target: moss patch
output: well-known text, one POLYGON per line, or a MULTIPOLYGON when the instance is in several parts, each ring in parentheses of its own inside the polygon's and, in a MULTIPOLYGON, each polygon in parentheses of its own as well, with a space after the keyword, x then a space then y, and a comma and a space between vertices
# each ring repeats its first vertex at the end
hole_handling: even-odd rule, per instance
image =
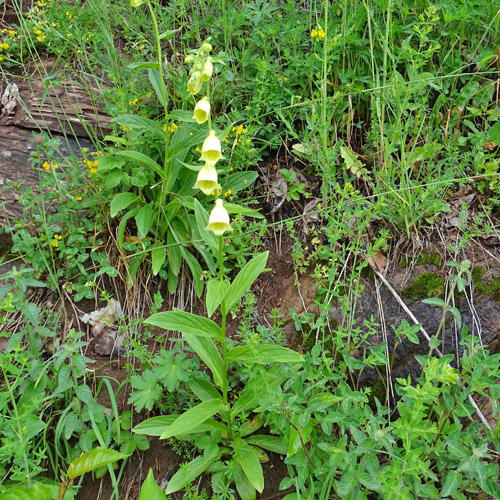
POLYGON ((472 278, 474 285, 475 290, 478 294, 483 295, 490 297, 494 300, 500 302, 500 277, 492 279, 487 281, 483 281, 484 273, 484 268, 480 267, 474 267, 472 271, 472 278))
MULTIPOLYGON (((442 260, 441 255, 437 252, 429 252, 424 249, 418 257, 414 265, 424 265, 431 264, 439 268, 442 264, 442 260)), ((401 259, 400 264, 401 267, 408 267, 412 263, 413 259, 410 259, 404 255, 401 259)))
POLYGON ((421 300, 423 299, 437 296, 444 292, 445 288, 445 283, 444 279, 438 277, 435 273, 427 272, 421 274, 415 279, 413 283, 406 287, 401 292, 401 296, 415 300, 421 300))

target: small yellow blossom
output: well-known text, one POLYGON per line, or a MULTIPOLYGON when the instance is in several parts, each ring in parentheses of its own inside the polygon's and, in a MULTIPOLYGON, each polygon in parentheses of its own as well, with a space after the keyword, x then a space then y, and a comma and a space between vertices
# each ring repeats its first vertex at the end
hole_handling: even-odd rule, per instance
POLYGON ((313 29, 310 34, 311 38, 316 38, 318 35, 318 31, 315 29, 313 29))
POLYGON ((169 126, 167 130, 172 133, 178 128, 178 126, 174 121, 171 126, 169 126))
POLYGON ((7 33, 8 31, 9 36, 14 37, 16 36, 16 31, 12 30, 8 30, 7 33))
POLYGON ((58 246, 58 241, 54 239, 50 241, 50 245, 55 248, 59 247, 58 246))
POLYGON ((78 195, 76 195, 75 198, 75 200, 80 201, 82 200, 82 196, 78 195))

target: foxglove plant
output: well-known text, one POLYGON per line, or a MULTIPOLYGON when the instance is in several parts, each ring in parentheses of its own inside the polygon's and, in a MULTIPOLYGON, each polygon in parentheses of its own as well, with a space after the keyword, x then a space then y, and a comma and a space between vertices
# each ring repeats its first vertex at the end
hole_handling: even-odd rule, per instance
MULTIPOLYGON (((184 413, 150 418, 136 426, 134 432, 167 439, 173 437, 191 440, 204 453, 182 467, 168 483, 165 493, 170 494, 185 487, 205 471, 220 475, 230 463, 231 477, 241 498, 245 500, 255 500, 257 491, 262 492, 265 485, 260 459, 265 456, 264 450, 286 454, 286 447, 281 437, 254 434, 263 425, 259 415, 250 422, 240 424, 242 413, 247 414, 258 406, 259 387, 246 387, 239 393, 230 395, 228 375, 231 366, 237 363, 268 365, 275 363, 300 363, 304 360, 298 352, 276 345, 251 345, 239 346, 229 349, 226 334, 227 315, 236 307, 242 298, 265 268, 269 252, 261 253, 252 258, 232 281, 225 275, 223 266, 224 244, 224 233, 232 231, 229 214, 222 199, 217 197, 206 226, 204 221, 199 228, 204 238, 212 243, 211 248, 218 247, 219 277, 208 281, 206 289, 206 302, 207 318, 178 309, 155 314, 146 320, 147 324, 182 333, 184 339, 211 371, 212 382, 198 377, 187 384, 200 403, 184 413), (209 318, 219 309, 220 325, 209 318)), ((188 92, 198 93, 206 82, 207 95, 196 104, 194 112, 198 124, 208 122, 208 135, 203 143, 200 160, 206 163, 200 170, 195 187, 207 195, 220 192, 215 164, 223 159, 220 141, 211 125, 209 94, 209 85, 213 70, 213 61, 207 54, 213 49, 207 40, 195 54, 187 56, 187 62, 193 63, 193 70, 188 82, 188 92)), ((271 369, 269 373, 270 381, 277 372, 271 369)))

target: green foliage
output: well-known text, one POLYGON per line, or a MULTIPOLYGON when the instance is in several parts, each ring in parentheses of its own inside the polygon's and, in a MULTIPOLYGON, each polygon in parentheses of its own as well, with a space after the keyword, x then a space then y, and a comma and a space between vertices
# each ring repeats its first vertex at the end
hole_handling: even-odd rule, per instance
POLYGON ((411 298, 414 300, 419 300, 441 294, 444 290, 444 279, 437 277, 435 273, 430 272, 426 272, 421 274, 409 285, 401 291, 401 295, 405 297, 411 298))

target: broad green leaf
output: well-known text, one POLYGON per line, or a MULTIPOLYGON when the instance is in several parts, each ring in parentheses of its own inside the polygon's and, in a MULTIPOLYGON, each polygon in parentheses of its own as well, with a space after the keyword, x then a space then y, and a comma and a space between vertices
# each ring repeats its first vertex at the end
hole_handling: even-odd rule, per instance
POLYGON ((165 491, 166 494, 171 494, 187 486, 207 469, 212 462, 218 458, 219 450, 216 444, 212 444, 206 449, 205 454, 196 458, 188 463, 181 465, 179 469, 170 480, 165 491))
POLYGON ((269 364, 275 362, 287 362, 291 363, 298 362, 303 362, 303 356, 297 352, 284 347, 273 345, 249 345, 245 346, 239 346, 230 350, 227 354, 225 361, 228 363, 236 360, 247 362, 251 362, 259 364, 269 364))
POLYGON ((241 499, 242 500, 256 500, 256 491, 245 475, 243 471, 239 465, 234 471, 235 475, 234 481, 236 486, 237 491, 241 499))
POLYGON ((210 318, 211 317, 224 298, 229 288, 230 284, 228 280, 221 281, 217 279, 213 279, 207 282, 206 302, 207 314, 210 318))
POLYGON ((195 122, 195 120, 193 116, 193 111, 183 110, 177 109, 179 110, 173 110, 171 113, 172 118, 182 122, 195 122))
POLYGON ((99 173, 108 172, 116 169, 120 170, 126 162, 122 159, 118 158, 115 156, 108 155, 104 155, 99 157, 99 161, 98 165, 99 173))
POLYGON ((252 259, 244 266, 231 284, 226 296, 226 310, 229 311, 238 304, 245 293, 250 290, 251 287, 254 282, 264 270, 266 265, 269 253, 268 250, 256 256, 252 259))
POLYGON ((206 380, 201 380, 195 379, 188 382, 188 386, 193 392, 201 401, 205 401, 211 399, 216 399, 222 397, 218 391, 210 382, 206 380))
POLYGON ((163 433, 160 437, 160 439, 166 439, 181 434, 185 434, 211 417, 224 407, 224 403, 222 399, 218 398, 205 401, 187 411, 178 417, 163 433))
POLYGON ((283 443, 283 439, 277 436, 263 435, 251 435, 245 439, 250 445, 256 446, 269 451, 283 455, 286 455, 287 451, 287 445, 283 443))
POLYGON ((111 449, 107 449, 101 447, 97 447, 89 452, 82 454, 71 463, 68 468, 67 477, 72 480, 86 473, 94 470, 98 468, 128 457, 128 455, 123 454, 111 449))
POLYGON ((257 454, 243 439, 238 438, 233 441, 233 447, 237 463, 241 466, 242 470, 252 486, 260 493, 262 493, 264 486, 264 480, 262 468, 257 454))
POLYGON ((441 494, 442 497, 446 497, 450 495, 455 492, 460 485, 462 481, 462 475, 458 472, 454 470, 450 470, 447 475, 441 494))
POLYGON ((52 500, 53 496, 50 486, 39 483, 35 483, 29 488, 22 486, 16 486, 9 488, 0 494, 0 500, 52 500))
POLYGON ((143 435, 156 436, 161 436, 165 431, 180 415, 165 415, 163 416, 153 417, 141 422, 133 428, 133 432, 139 434, 143 435))
POLYGON ((120 151, 115 154, 121 156, 138 161, 148 166, 154 170, 163 180, 167 179, 162 167, 158 163, 148 156, 142 153, 135 151, 130 151, 126 150, 124 151, 120 151))
MULTIPOLYGON (((147 130, 152 132, 158 135, 163 138, 166 138, 166 133, 163 127, 160 123, 145 117, 134 115, 122 115, 117 117, 112 120, 119 124, 119 125, 135 129, 143 130, 147 130)), ((99 160, 99 169, 101 169, 101 160, 99 160)))
POLYGON ((162 489, 158 486, 154 478, 153 470, 150 468, 146 479, 143 483, 141 488, 139 500, 166 500, 166 496, 162 489))
POLYGON ((161 269, 166 258, 166 248, 163 246, 159 246, 159 244, 155 244, 155 246, 152 250, 151 254, 152 258, 152 269, 153 275, 157 275, 161 269))
POLYGON ((145 238, 150 230, 154 221, 153 212, 152 202, 148 204, 141 207, 139 211, 135 217, 138 233, 138 237, 141 239, 145 238))
POLYGON ((234 192, 249 188, 258 177, 258 172, 254 171, 248 171, 246 172, 239 172, 229 175, 227 180, 224 184, 224 191, 230 190, 234 192))
POLYGON ((187 312, 176 309, 173 311, 169 311, 157 313, 148 318, 145 323, 160 327, 167 330, 175 331, 179 331, 184 334, 222 339, 222 333, 220 327, 212 320, 187 312))
POLYGON ((214 383, 220 387, 222 387, 222 382, 224 366, 221 356, 213 340, 207 337, 202 337, 184 333, 185 340, 212 372, 214 383))
POLYGON ((133 193, 129 192, 120 193, 116 194, 111 202, 110 207, 110 216, 115 217, 120 211, 125 209, 131 205, 131 204, 141 200, 139 196, 133 193))

